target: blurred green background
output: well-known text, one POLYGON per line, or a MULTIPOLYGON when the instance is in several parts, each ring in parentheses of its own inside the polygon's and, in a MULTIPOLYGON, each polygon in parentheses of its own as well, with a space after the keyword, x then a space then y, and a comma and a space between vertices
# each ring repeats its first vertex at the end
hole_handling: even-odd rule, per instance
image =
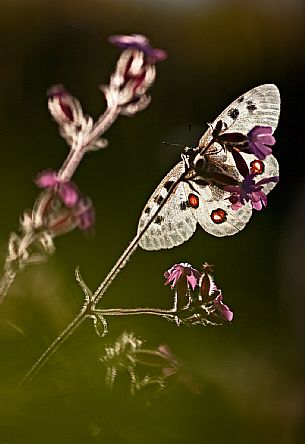
POLYGON ((32 180, 40 170, 60 167, 67 151, 47 110, 45 90, 59 81, 80 100, 85 111, 94 116, 102 112, 105 104, 97 85, 107 82, 119 52, 106 41, 109 35, 119 33, 142 33, 148 35, 153 45, 168 50, 168 60, 158 65, 158 78, 151 92, 153 100, 148 109, 131 119, 121 117, 106 135, 110 143, 107 149, 88 155, 74 177, 81 190, 93 199, 97 214, 95 235, 88 238, 76 231, 56 239, 57 252, 48 263, 25 270, 18 278, 0 309, 0 444, 103 443, 158 443, 162 444, 215 443, 301 443, 304 430, 305 389, 304 385, 305 241, 304 119, 305 115, 305 5, 302 0, 212 1, 85 0, 77 2, 70 0, 1 0, 0 11, 1 234, 1 264, 5 261, 6 244, 10 231, 17 230, 19 216, 26 207, 30 209, 38 193, 32 180), (179 159, 179 151, 161 144, 162 140, 195 145, 206 126, 238 95, 261 83, 276 83, 282 94, 282 111, 274 153, 280 161, 281 181, 270 196, 268 207, 260 214, 256 213, 245 230, 233 238, 217 239, 199 229, 187 243, 172 250, 153 252, 138 251, 105 296, 104 307, 170 306, 172 293, 163 284, 163 272, 175 263, 186 261, 198 268, 205 260, 215 265, 216 282, 223 290, 225 300, 235 313, 233 325, 214 328, 181 327, 153 317, 122 317, 109 319, 110 334, 103 340, 96 336, 89 322, 81 327, 22 392, 13 393, 17 383, 78 310, 82 302, 82 295, 74 279, 74 269, 78 264, 88 285, 94 290, 135 234, 138 217, 146 201, 159 181, 179 159), (96 357, 125 330, 133 331, 151 347, 167 343, 185 365, 194 382, 202 387, 199 395, 184 385, 171 386, 160 398, 147 400, 130 397, 127 378, 123 377, 111 393, 104 387, 105 369, 96 357), (188 136, 188 124, 193 128, 188 136))

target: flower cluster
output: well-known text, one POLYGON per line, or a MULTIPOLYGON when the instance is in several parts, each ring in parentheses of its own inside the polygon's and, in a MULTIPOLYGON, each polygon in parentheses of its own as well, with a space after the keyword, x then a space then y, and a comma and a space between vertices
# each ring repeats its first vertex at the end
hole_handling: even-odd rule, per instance
POLYGON ((60 134, 65 140, 69 148, 68 154, 58 172, 52 171, 45 171, 37 177, 36 184, 42 189, 31 211, 26 211, 20 221, 19 233, 12 233, 8 243, 8 253, 6 259, 4 273, 0 280, 0 304, 4 298, 18 271, 28 264, 39 263, 56 250, 53 241, 54 237, 72 230, 77 227, 85 231, 91 229, 94 223, 95 213, 91 200, 82 194, 71 179, 87 151, 97 150, 106 147, 108 143, 102 136, 116 120, 120 114, 132 115, 147 107, 150 102, 147 92, 154 82, 156 74, 156 62, 166 59, 166 52, 160 49, 156 49, 151 46, 148 39, 142 35, 137 34, 129 36, 118 35, 110 37, 109 41, 123 50, 119 58, 108 85, 101 86, 107 103, 107 108, 95 122, 91 116, 84 113, 80 102, 61 84, 55 85, 47 91, 49 111, 58 125, 60 134))
POLYGON ((20 224, 21 235, 12 232, 9 241, 9 253, 6 260, 6 268, 12 277, 18 270, 22 269, 27 265, 40 263, 46 260, 48 255, 53 254, 55 250, 53 239, 57 236, 71 231, 77 227, 84 231, 88 231, 93 228, 95 217, 95 211, 90 199, 82 195, 75 184, 71 181, 63 182, 59 179, 55 171, 49 170, 39 174, 36 180, 37 186, 43 189, 36 201, 32 211, 26 211, 21 219, 20 224), (24 242, 25 238, 29 242, 24 242))
POLYGON ((91 201, 87 196, 82 195, 74 182, 70 181, 64 182, 59 179, 56 171, 48 170, 39 174, 35 182, 38 187, 47 190, 43 194, 36 208, 35 216, 37 221, 41 221, 41 226, 45 228, 54 235, 58 235, 72 230, 77 227, 84 231, 92 230, 95 220, 95 211, 91 201), (47 201, 45 201, 47 196, 47 201))
POLYGON ((153 395, 156 396, 168 386, 170 382, 174 382, 184 384, 194 393, 198 393, 200 389, 200 385, 193 381, 192 377, 186 372, 182 364, 167 345, 163 344, 155 348, 150 348, 144 347, 144 341, 137 337, 132 333, 124 332, 112 346, 106 347, 104 355, 100 357, 100 361, 106 366, 106 384, 111 388, 113 387, 115 380, 119 373, 129 373, 129 386, 131 394, 141 394, 148 392, 149 396, 153 395))
POLYGON ((240 185, 230 185, 225 187, 225 191, 227 191, 231 193, 230 197, 228 198, 231 203, 231 207, 233 210, 237 210, 243 206, 247 202, 251 202, 252 208, 253 208, 259 211, 265 206, 267 205, 267 196, 263 190, 263 185, 273 182, 278 182, 279 179, 278 176, 262 179, 257 182, 255 182, 256 173, 248 173, 244 178, 240 185))
POLYGON ((171 288, 175 291, 175 297, 174 310, 177 324, 183 323, 191 325, 196 324, 208 325, 209 324, 217 325, 227 321, 232 321, 233 317, 233 313, 228 306, 223 303, 222 291, 215 285, 212 273, 214 268, 205 262, 202 272, 200 272, 187 263, 176 264, 164 273, 166 280, 165 285, 171 284, 171 288))

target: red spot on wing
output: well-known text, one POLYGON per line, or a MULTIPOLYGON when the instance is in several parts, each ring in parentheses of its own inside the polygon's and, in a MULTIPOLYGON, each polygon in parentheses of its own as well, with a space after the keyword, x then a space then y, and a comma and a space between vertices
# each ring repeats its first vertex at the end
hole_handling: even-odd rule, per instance
POLYGON ((261 174, 265 171, 265 167, 264 163, 260 160, 256 159, 250 163, 250 169, 251 173, 256 174, 261 174))
POLYGON ((213 222, 217 224, 219 224, 225 222, 227 218, 227 214, 223 209, 219 208, 217 209, 212 211, 210 216, 213 222))
POLYGON ((190 195, 189 193, 188 199, 189 205, 193 208, 198 208, 199 204, 199 200, 198 196, 195 196, 197 195, 191 193, 190 195))

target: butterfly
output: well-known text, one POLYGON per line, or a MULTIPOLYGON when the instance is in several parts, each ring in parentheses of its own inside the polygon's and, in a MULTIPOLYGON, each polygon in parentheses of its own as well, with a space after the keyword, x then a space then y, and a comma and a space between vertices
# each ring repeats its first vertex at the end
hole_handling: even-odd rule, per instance
POLYGON ((138 234, 145 231, 139 243, 144 250, 155 250, 169 248, 182 244, 192 236, 198 222, 206 232, 218 237, 232 235, 243 229, 251 217, 253 208, 257 203, 250 198, 244 199, 238 192, 242 183, 248 183, 249 189, 254 189, 259 192, 250 196, 262 198, 266 206, 266 196, 276 184, 279 171, 278 163, 271 153, 262 160, 243 148, 247 133, 259 126, 269 127, 271 133, 277 128, 280 111, 280 95, 277 87, 272 84, 265 84, 254 88, 239 97, 219 115, 202 136, 196 148, 186 147, 181 160, 164 178, 150 197, 140 217, 138 228, 138 234))

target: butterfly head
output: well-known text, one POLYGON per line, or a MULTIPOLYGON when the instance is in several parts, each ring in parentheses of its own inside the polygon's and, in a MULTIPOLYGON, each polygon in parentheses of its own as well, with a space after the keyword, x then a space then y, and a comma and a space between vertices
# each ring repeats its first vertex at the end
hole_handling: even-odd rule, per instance
POLYGON ((207 173, 208 165, 208 158, 204 154, 200 154, 199 150, 197 150, 192 161, 192 166, 195 171, 196 171, 197 175, 201 176, 205 176, 206 171, 207 173))

